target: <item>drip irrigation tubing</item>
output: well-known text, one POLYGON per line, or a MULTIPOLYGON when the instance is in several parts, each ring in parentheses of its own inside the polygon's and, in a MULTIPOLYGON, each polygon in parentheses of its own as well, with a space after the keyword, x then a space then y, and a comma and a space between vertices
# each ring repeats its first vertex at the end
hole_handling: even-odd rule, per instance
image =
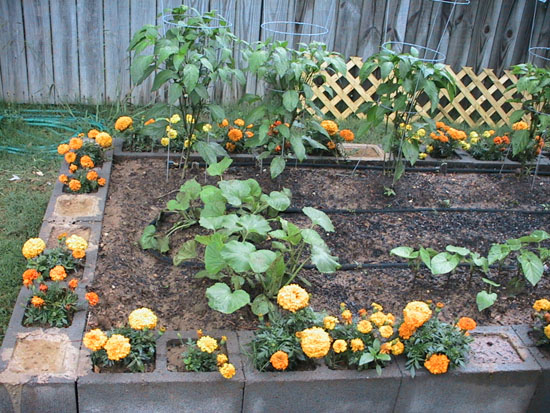
MULTIPOLYGON (((371 213, 375 214, 382 213, 419 213, 430 212, 439 213, 443 212, 456 213, 508 213, 543 215, 550 215, 550 210, 529 210, 507 209, 485 208, 448 208, 444 207, 408 208, 392 208, 370 209, 324 209, 321 207, 315 207, 327 214, 366 214, 371 213)), ((288 208, 287 210, 280 212, 280 214, 304 214, 301 208, 288 208)))
MULTIPOLYGON (((502 164, 500 164, 498 168, 494 169, 488 168, 445 168, 437 166, 438 167, 406 167, 404 172, 434 172, 438 173, 444 171, 447 173, 469 173, 492 174, 496 174, 517 173, 517 168, 509 169, 501 169, 502 164)), ((391 169, 382 165, 340 164, 307 163, 302 162, 294 165, 288 164, 286 166, 290 168, 295 167, 309 167, 314 168, 337 169, 362 170, 376 170, 381 171, 391 169)), ((243 161, 245 162, 236 162, 231 165, 233 166, 245 167, 250 166, 257 166, 256 162, 243 161)), ((550 176, 550 171, 538 171, 537 176, 550 176)), ((203 162, 193 161, 193 163, 198 163, 200 167, 204 167, 207 165, 203 162)), ((178 164, 173 161, 169 167, 177 168, 178 164)))
POLYGON ((61 138, 58 142, 48 145, 36 145, 10 146, 0 145, 0 151, 6 152, 10 154, 18 154, 41 153, 53 154, 57 152, 57 148, 58 144, 67 139, 67 131, 71 135, 76 135, 82 132, 86 132, 81 126, 85 124, 100 130, 105 130, 105 126, 100 122, 85 116, 80 112, 76 111, 44 109, 45 110, 33 109, 28 109, 15 114, 5 113, 0 115, 0 123, 4 120, 10 120, 15 121, 20 120, 29 126, 36 127, 46 128, 51 132, 61 138), (47 114, 46 116, 40 116, 41 112, 47 114))

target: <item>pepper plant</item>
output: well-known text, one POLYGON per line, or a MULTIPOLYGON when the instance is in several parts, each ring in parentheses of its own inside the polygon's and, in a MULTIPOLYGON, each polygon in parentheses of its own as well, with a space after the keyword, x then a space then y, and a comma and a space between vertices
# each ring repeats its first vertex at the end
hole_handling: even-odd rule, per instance
POLYGON ((291 150, 300 162, 306 157, 306 145, 319 149, 327 149, 308 135, 306 125, 306 120, 315 129, 328 137, 327 133, 316 120, 309 119, 308 109, 313 109, 319 117, 324 116, 312 101, 313 96, 312 83, 322 85, 330 95, 333 90, 326 86, 324 76, 320 71, 325 70, 345 74, 347 70, 344 60, 336 53, 327 50, 327 46, 322 43, 299 44, 297 50, 289 49, 286 41, 274 41, 270 39, 264 42, 256 42, 243 51, 243 58, 248 64, 247 70, 256 75, 259 79, 264 81, 267 87, 267 97, 258 109, 269 116, 261 125, 257 136, 247 143, 248 147, 262 146, 265 150, 259 157, 264 158, 272 154, 276 155, 272 160, 270 168, 272 179, 281 174, 286 165, 285 155, 291 150))
MULTIPOLYGON (((410 53, 398 53, 385 49, 367 59, 360 71, 360 80, 365 81, 371 73, 378 70, 381 80, 376 91, 378 101, 366 102, 360 110, 366 115, 366 119, 358 133, 363 134, 385 121, 394 123, 393 133, 386 136, 383 142, 385 152, 394 152, 394 170, 393 185, 397 182, 405 170, 404 159, 413 164, 417 161, 420 152, 419 147, 419 140, 411 139, 406 139, 406 132, 416 114, 416 108, 424 94, 429 99, 431 113, 435 112, 439 103, 441 90, 445 90, 452 102, 456 92, 456 85, 453 77, 443 64, 426 62, 419 58, 419 51, 412 46, 410 53)), ((434 130, 433 120, 425 120, 432 125, 434 130)), ((415 129, 421 125, 416 124, 415 129)))
POLYGON ((238 40, 230 31, 225 20, 214 11, 201 14, 195 9, 183 5, 165 12, 172 18, 167 29, 163 31, 157 26, 145 25, 135 33, 128 49, 134 52, 131 68, 131 74, 135 84, 140 84, 154 73, 152 91, 160 90, 163 86, 168 86, 168 102, 179 107, 184 122, 181 123, 184 144, 182 150, 183 172, 185 176, 190 152, 194 148, 206 160, 211 161, 218 155, 225 151, 214 143, 196 139, 204 125, 199 122, 209 110, 219 112, 218 107, 210 103, 208 88, 219 80, 228 84, 235 77, 242 85, 246 82, 242 72, 236 68, 233 56, 233 47, 238 40))

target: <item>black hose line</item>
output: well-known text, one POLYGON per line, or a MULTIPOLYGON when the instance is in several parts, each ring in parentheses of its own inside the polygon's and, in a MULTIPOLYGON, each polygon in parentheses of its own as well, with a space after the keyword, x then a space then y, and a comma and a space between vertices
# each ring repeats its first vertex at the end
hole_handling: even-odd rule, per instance
MULTIPOLYGON (((370 209, 334 209, 319 207, 315 207, 327 214, 366 214, 371 213, 375 214, 394 213, 415 213, 434 212, 438 213, 442 212, 457 213, 468 213, 472 212, 479 213, 513 213, 522 214, 545 215, 550 214, 550 210, 517 210, 488 208, 454 208, 438 207, 404 208, 392 208, 370 209)), ((301 208, 295 208, 293 207, 279 213, 282 214, 299 214, 303 213, 301 208)))

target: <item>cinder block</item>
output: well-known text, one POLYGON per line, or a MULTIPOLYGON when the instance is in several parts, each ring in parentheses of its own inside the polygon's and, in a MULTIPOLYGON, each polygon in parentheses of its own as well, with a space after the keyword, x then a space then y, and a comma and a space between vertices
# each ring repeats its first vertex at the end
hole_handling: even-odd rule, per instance
POLYGON ((427 412, 438 410, 448 413, 479 412, 489 413, 516 412, 526 412, 541 372, 540 368, 513 330, 509 327, 479 327, 472 334, 475 340, 483 340, 484 344, 476 349, 488 359, 488 363, 482 363, 483 357, 477 357, 463 368, 452 370, 442 375, 433 375, 424 369, 419 370, 413 379, 405 368, 405 358, 400 358, 398 363, 403 373, 403 378, 394 412, 405 413, 427 412), (495 342, 503 339, 503 346, 509 346, 516 353, 501 365, 491 359, 500 348, 495 342))
MULTIPOLYGON (((392 412, 394 407, 401 380, 401 374, 395 363, 390 364, 382 370, 382 374, 378 376, 375 370, 359 371, 353 370, 331 370, 320 360, 315 370, 311 371, 279 372, 259 372, 252 365, 249 360, 243 360, 246 379, 244 395, 243 412, 252 413, 285 412, 392 412)), ((241 347, 245 347, 252 340, 253 332, 242 331, 238 333, 241 347)))
POLYGON ((541 374, 538 381, 537 386, 528 409, 528 413, 547 413, 550 409, 550 353, 549 349, 542 349, 536 346, 534 341, 529 335, 529 331, 531 331, 531 327, 527 325, 515 325, 517 326, 512 326, 522 341, 529 349, 529 350, 541 368, 541 374))
MULTIPOLYGON (((241 412, 244 383, 244 378, 236 333, 227 331, 210 331, 204 333, 214 337, 220 337, 224 335, 228 337, 227 348, 230 362, 235 365, 237 372, 233 378, 225 379, 218 372, 194 373, 171 372, 166 369, 167 344, 171 340, 177 339, 177 332, 166 332, 157 343, 156 367, 152 373, 127 373, 103 374, 93 373, 87 352, 81 358, 82 363, 77 384, 79 413, 91 413, 111 411, 132 413, 199 412, 241 412)), ((180 332, 182 338, 196 338, 196 331, 180 332)))

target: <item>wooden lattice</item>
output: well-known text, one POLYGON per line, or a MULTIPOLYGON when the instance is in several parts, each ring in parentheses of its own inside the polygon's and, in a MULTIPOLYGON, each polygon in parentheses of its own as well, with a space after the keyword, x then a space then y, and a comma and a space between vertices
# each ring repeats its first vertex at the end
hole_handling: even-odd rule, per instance
MULTIPOLYGON (((451 103, 446 91, 442 91, 438 110, 433 117, 436 120, 445 120, 456 123, 465 123, 472 127, 481 124, 486 124, 492 127, 497 127, 508 123, 510 115, 516 110, 521 108, 521 103, 507 102, 513 97, 513 93, 505 89, 518 80, 510 71, 505 71, 501 77, 497 76, 492 69, 485 69, 479 74, 475 74, 471 67, 465 67, 456 74, 448 65, 447 68, 455 77, 457 85, 457 94, 451 103)), ((353 114, 361 118, 366 116, 358 111, 361 105, 372 100, 380 81, 373 73, 363 83, 359 78, 359 71, 363 64, 362 58, 356 57, 351 57, 347 64, 348 71, 346 76, 324 72, 326 83, 333 91, 332 97, 322 86, 313 85, 314 101, 324 114, 331 114, 337 119, 344 119, 353 114)), ((416 110, 420 116, 430 116, 429 112, 430 106, 428 99, 423 99, 425 103, 417 105, 416 110)))

